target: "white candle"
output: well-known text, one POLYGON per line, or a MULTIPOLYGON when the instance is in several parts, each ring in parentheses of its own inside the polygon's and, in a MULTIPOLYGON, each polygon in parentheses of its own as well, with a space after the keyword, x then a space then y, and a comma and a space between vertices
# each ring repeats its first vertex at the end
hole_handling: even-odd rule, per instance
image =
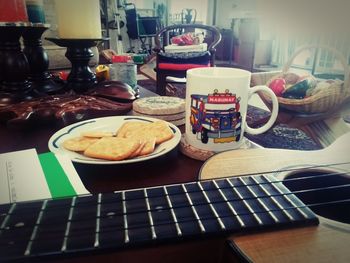
POLYGON ((100 13, 99 0, 55 0, 56 9, 57 15, 58 29, 58 33, 60 38, 69 39, 92 39, 101 38, 101 28, 100 13))

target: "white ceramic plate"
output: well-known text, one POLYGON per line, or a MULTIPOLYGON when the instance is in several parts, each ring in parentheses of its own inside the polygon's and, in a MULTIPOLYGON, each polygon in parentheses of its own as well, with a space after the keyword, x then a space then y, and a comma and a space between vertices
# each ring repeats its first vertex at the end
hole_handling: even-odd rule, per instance
POLYGON ((75 152, 67 150, 62 146, 62 142, 70 138, 81 136, 81 133, 85 131, 106 131, 115 133, 123 123, 130 121, 139 121, 148 123, 158 120, 153 118, 133 116, 116 116, 114 117, 108 117, 92 119, 76 123, 65 127, 58 131, 49 139, 48 146, 51 152, 56 153, 62 153, 68 155, 73 162, 92 164, 123 164, 143 161, 155 158, 163 155, 170 151, 177 146, 181 138, 181 132, 176 126, 168 122, 169 126, 174 133, 174 137, 172 139, 157 145, 154 152, 148 155, 120 161, 113 161, 91 158, 75 152))

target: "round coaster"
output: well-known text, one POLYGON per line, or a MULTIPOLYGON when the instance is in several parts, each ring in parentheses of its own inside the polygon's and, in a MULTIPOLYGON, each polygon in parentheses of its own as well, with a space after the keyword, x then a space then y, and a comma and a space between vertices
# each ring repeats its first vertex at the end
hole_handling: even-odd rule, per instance
POLYGON ((162 96, 156 96, 152 97, 148 97, 139 99, 133 102, 133 110, 141 114, 153 115, 166 116, 171 116, 169 115, 184 113, 185 111, 185 100, 181 98, 176 97, 162 96))
POLYGON ((177 120, 175 120, 167 121, 177 126, 185 125, 185 118, 177 120))
POLYGON ((141 114, 134 111, 132 111, 132 115, 135 116, 139 116, 155 118, 163 120, 171 123, 177 126, 180 126, 185 124, 185 116, 182 116, 182 118, 180 114, 180 117, 176 119, 173 119, 167 116, 151 115, 145 114, 141 114))
POLYGON ((185 119, 185 112, 180 113, 176 114, 166 115, 162 115, 150 114, 142 113, 138 112, 133 109, 132 114, 138 116, 142 116, 156 118, 171 122, 180 120, 185 119))
POLYGON ((215 153, 216 152, 199 149, 190 145, 187 141, 184 134, 183 133, 180 142, 180 146, 179 148, 181 152, 185 155, 189 157, 197 160, 204 161, 215 154, 215 153))
MULTIPOLYGON (((220 152, 210 151, 199 149, 193 146, 188 143, 185 137, 185 134, 182 134, 180 142, 180 146, 179 148, 182 153, 190 158, 202 161, 206 161, 209 158, 215 154, 220 152)), ((242 140, 244 140, 243 141, 239 149, 260 148, 260 147, 255 146, 257 145, 253 143, 248 140, 245 136, 242 140)))

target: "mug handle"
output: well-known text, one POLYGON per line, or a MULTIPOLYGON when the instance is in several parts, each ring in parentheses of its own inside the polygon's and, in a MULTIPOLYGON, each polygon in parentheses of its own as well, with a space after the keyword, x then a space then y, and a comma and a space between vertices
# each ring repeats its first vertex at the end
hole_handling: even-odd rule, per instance
POLYGON ((263 91, 269 93, 267 94, 271 97, 272 105, 272 110, 270 118, 266 124, 261 127, 257 128, 252 128, 247 125, 247 122, 245 125, 245 131, 250 134, 255 135, 260 134, 265 132, 272 127, 277 118, 278 114, 279 107, 277 98, 273 91, 269 88, 268 87, 263 85, 259 85, 249 89, 248 101, 250 99, 253 94, 259 91, 263 91))

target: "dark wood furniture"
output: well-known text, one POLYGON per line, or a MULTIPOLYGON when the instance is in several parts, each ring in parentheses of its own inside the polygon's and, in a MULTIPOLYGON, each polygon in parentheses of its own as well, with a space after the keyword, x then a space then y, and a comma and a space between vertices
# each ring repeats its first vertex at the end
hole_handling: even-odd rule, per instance
MULTIPOLYGON (((191 159, 179 152, 178 148, 175 149, 162 157, 145 162, 122 165, 100 166, 86 165, 74 163, 74 165, 84 185, 92 194, 122 190, 194 181, 197 180, 198 174, 203 162, 197 160, 191 159)), ((141 249, 133 250, 128 249, 121 252, 93 255, 83 255, 81 257, 68 258, 57 262, 82 262, 82 257, 85 262, 95 262, 98 260, 105 262, 140 262, 140 259, 144 259, 144 262, 164 262, 164 257, 168 257, 167 262, 177 262, 187 260, 191 260, 191 262, 221 262, 223 253, 232 254, 228 251, 224 252, 226 242, 223 237, 194 241, 192 240, 174 245, 169 244, 153 247, 146 247, 141 249)), ((11 130, 2 125, 0 127, 0 154, 8 152, 34 148, 40 153, 48 152, 48 140, 60 127, 44 126, 29 130, 11 130)), ((154 93, 140 87, 140 97, 156 95, 154 93)), ((179 128, 184 130, 184 126, 179 128)))
POLYGON ((158 95, 165 95, 166 89, 166 78, 169 76, 180 78, 186 77, 186 72, 189 68, 181 70, 177 70, 163 69, 159 68, 159 58, 162 53, 164 53, 164 47, 170 44, 171 33, 177 33, 190 32, 196 29, 201 29, 207 32, 206 38, 210 40, 208 46, 208 51, 210 54, 210 66, 215 66, 215 58, 216 46, 221 40, 221 35, 219 31, 216 27, 198 24, 179 24, 165 27, 158 32, 155 37, 155 47, 154 49, 157 54, 156 72, 157 76, 157 84, 156 82, 157 90, 158 95))
MULTIPOLYGON (((177 148, 162 157, 145 162, 124 165, 98 166, 79 164, 74 165, 84 185, 91 193, 110 192, 118 190, 137 188, 193 181, 198 179, 198 175, 203 162, 191 159, 180 153, 177 148)), ((238 253, 233 251, 234 243, 226 242, 224 238, 213 237, 215 238, 203 239, 196 241, 191 240, 174 245, 172 244, 166 244, 134 250, 128 249, 124 251, 113 251, 106 254, 82 255, 82 257, 64 259, 56 262, 94 262, 98 261, 105 262, 140 262, 140 258, 143 262, 164 262, 165 257, 167 262, 246 262, 246 258, 237 258, 238 253)), ((35 147, 40 154, 48 151, 47 143, 52 134, 56 132, 59 128, 50 126, 42 127, 38 127, 34 130, 10 130, 3 126, 0 126, 0 153, 31 148, 35 147)), ((141 97, 154 95, 154 94, 140 87, 141 97)))
MULTIPOLYGON (((191 159, 181 154, 177 148, 161 158, 159 158, 142 163, 137 163, 119 166, 92 166, 88 165, 74 164, 86 188, 92 193, 104 192, 149 186, 191 181, 196 180, 200 168, 203 162, 191 159)), ((22 150, 32 148, 36 148, 38 153, 48 152, 48 140, 60 127, 46 126, 38 127, 28 130, 19 130, 9 129, 1 124, 0 129, 0 153, 22 150)), ((140 87, 140 97, 154 96, 154 93, 140 87)), ((183 131, 185 127, 180 127, 183 131)))

